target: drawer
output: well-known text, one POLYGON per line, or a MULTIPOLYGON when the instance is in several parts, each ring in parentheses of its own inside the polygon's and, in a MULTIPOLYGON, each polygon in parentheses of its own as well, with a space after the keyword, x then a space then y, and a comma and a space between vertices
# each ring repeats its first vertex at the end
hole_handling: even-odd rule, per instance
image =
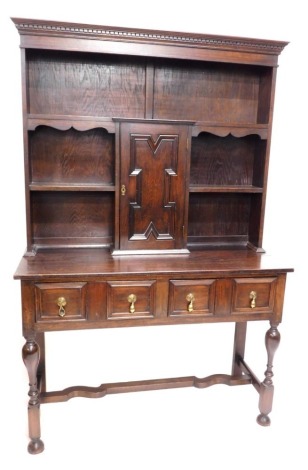
POLYGON ((46 322, 74 320, 86 320, 86 287, 87 283, 79 282, 72 283, 43 283, 35 285, 36 301, 36 322, 46 322))
POLYGON ((235 278, 234 281, 233 294, 232 298, 231 313, 237 314, 240 313, 273 313, 277 280, 274 276, 269 278, 235 278))
POLYGON ((107 282, 107 319, 130 319, 153 318, 155 313, 155 304, 156 282, 155 280, 149 280, 145 281, 111 281, 107 282))
POLYGON ((169 287, 169 316, 210 316, 214 314, 215 298, 215 291, 216 281, 213 279, 208 279, 204 280, 170 280, 169 287))

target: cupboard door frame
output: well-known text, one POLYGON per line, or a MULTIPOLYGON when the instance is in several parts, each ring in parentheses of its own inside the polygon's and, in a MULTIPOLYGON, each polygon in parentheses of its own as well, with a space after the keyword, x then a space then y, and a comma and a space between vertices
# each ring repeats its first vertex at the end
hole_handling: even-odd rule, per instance
POLYGON ((188 197, 190 162, 191 128, 190 122, 141 120, 117 120, 117 157, 118 179, 116 183, 116 211, 115 246, 113 254, 138 253, 161 253, 165 252, 188 253, 187 246, 188 197), (148 169, 154 167, 153 161, 147 166, 147 158, 156 159, 158 168, 156 172, 148 169), (160 214, 156 214, 159 207, 162 209, 160 214), (162 178, 158 175, 161 171, 162 178))

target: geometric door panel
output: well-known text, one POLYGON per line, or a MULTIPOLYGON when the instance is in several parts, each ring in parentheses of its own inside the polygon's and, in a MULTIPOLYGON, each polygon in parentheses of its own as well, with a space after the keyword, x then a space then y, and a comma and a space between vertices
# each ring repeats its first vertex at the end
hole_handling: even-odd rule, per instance
POLYGON ((120 122, 120 195, 119 240, 120 250, 181 250, 186 247, 185 229, 187 214, 187 203, 188 199, 187 174, 189 169, 188 146, 189 127, 185 125, 133 121, 135 122, 120 122))

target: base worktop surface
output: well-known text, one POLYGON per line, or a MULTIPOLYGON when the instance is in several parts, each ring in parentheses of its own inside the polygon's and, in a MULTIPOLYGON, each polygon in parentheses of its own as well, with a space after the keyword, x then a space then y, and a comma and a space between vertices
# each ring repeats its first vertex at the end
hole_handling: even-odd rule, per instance
POLYGON ((219 273, 220 275, 237 273, 249 271, 250 275, 261 274, 271 274, 278 271, 284 273, 293 271, 282 264, 280 258, 276 259, 269 255, 244 249, 232 250, 211 250, 193 251, 188 254, 178 255, 127 255, 113 257, 108 249, 92 249, 50 250, 43 250, 38 252, 33 256, 27 256, 23 257, 15 274, 15 279, 23 279, 68 277, 93 276, 121 274, 165 274, 189 272, 202 274, 208 272, 219 273))

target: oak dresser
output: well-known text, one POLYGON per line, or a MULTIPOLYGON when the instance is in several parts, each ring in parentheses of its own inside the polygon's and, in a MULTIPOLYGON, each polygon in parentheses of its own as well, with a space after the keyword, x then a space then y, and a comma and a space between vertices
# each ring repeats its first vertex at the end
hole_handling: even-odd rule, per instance
POLYGON ((253 384, 259 395, 259 425, 269 426, 273 395, 273 357, 280 338, 277 327, 281 321, 287 272, 293 271, 263 253, 262 243, 276 74, 278 57, 287 43, 278 41, 76 24, 13 18, 20 35, 21 45, 27 232, 27 250, 14 276, 21 281, 24 346, 23 359, 29 375, 29 453, 40 453, 44 448, 40 431, 40 404, 63 401, 76 397, 101 397, 105 394, 191 386, 203 388, 220 383, 231 385, 253 384), (52 331, 200 323, 231 322, 235 324, 234 350, 230 375, 218 374, 203 378, 192 376, 121 383, 103 384, 99 387, 75 386, 60 391, 47 391, 46 386, 44 334, 52 331), (264 380, 259 380, 244 360, 247 321, 269 320, 269 328, 265 335, 268 361, 264 380))

